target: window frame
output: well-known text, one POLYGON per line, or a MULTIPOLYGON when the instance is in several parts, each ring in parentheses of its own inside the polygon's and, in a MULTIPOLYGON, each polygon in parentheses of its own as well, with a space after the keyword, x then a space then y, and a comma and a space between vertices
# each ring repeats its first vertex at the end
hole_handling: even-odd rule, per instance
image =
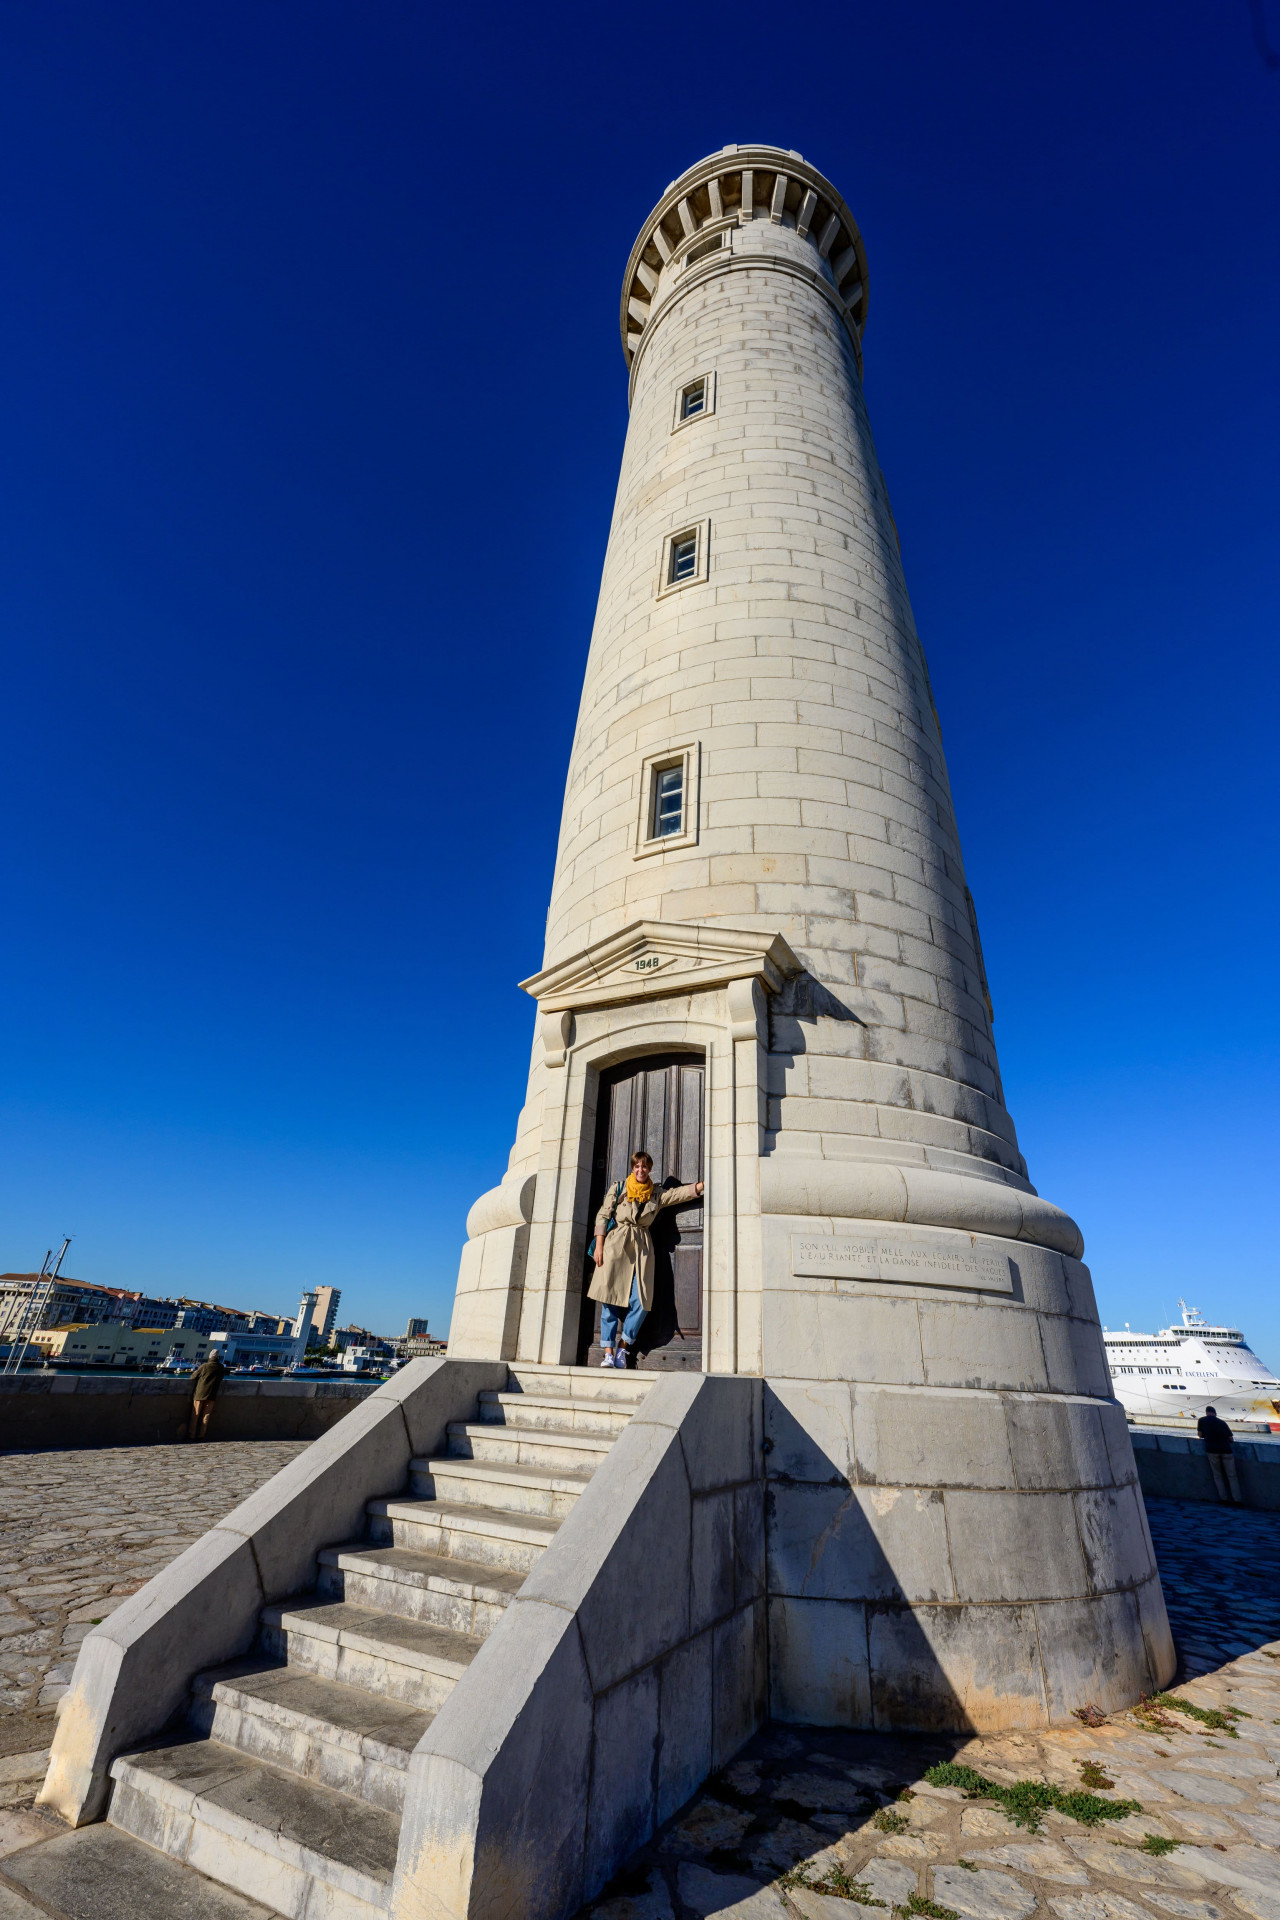
POLYGON ((703 520, 680 528, 664 537, 657 598, 661 598, 707 582, 709 575, 710 520, 703 520), (690 539, 695 541, 694 567, 692 572, 684 578, 677 580, 673 578, 676 547, 690 539))
POLYGON ((675 395, 672 428, 673 432, 692 426, 716 413, 717 377, 714 368, 695 372, 677 386, 675 395), (682 412, 684 395, 701 380, 704 385, 704 406, 699 412, 684 418, 682 412))
POLYGON ((636 830, 635 857, 642 858, 696 845, 699 837, 700 743, 695 740, 658 749, 645 756, 641 762, 639 802, 636 830), (660 774, 677 765, 682 766, 682 823, 680 832, 661 836, 655 834, 658 779, 660 774))

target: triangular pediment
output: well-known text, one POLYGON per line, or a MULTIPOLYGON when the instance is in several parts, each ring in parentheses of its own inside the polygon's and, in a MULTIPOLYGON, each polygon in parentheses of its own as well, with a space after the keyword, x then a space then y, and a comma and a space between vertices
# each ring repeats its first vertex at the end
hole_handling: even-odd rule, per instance
POLYGON ((801 971, 803 967, 782 935, 722 926, 640 920, 519 983, 548 1012, 719 986, 736 979, 758 977, 767 990, 776 992, 787 978, 801 971))

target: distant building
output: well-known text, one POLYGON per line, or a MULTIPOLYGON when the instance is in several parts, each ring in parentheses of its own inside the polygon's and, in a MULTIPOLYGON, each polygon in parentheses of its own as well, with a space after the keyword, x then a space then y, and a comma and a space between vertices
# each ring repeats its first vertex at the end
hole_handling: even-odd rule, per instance
POLYGON ((301 1344, 292 1331, 292 1323, 284 1322, 285 1332, 232 1330, 228 1331, 217 1330, 207 1336, 210 1352, 218 1354, 229 1367, 258 1365, 291 1366, 301 1361, 305 1350, 305 1335, 301 1344))
POLYGON ((312 1318, 313 1344, 327 1345, 336 1322, 338 1308, 341 1298, 341 1289, 330 1286, 321 1286, 315 1292, 315 1306, 312 1318))
POLYGON ((406 1339, 425 1338, 428 1334, 428 1320, 424 1318, 418 1318, 410 1317, 407 1324, 406 1333, 406 1339))
POLYGON ((331 1333, 328 1344, 331 1350, 344 1353, 352 1346, 364 1347, 383 1356, 389 1356, 393 1353, 395 1343, 380 1336, 366 1328, 350 1325, 345 1328, 335 1328, 331 1333))
MULTIPOLYGON (((181 1328, 204 1332, 219 1328, 251 1328, 267 1316, 184 1297, 154 1297, 137 1290, 107 1287, 60 1275, 50 1290, 39 1318, 42 1328, 117 1322, 141 1329, 181 1328)), ((0 1274, 0 1339, 19 1323, 33 1296, 44 1285, 39 1274, 0 1274)), ((274 1332, 278 1316, 272 1315, 269 1321, 274 1332)))
MULTIPOLYGON (((137 1323, 146 1297, 141 1292, 100 1286, 60 1275, 49 1290, 40 1318, 41 1327, 54 1327, 71 1323, 93 1324, 109 1320, 137 1323)), ((31 1302, 33 1293, 42 1291, 45 1283, 37 1273, 7 1273, 0 1276, 0 1338, 21 1321, 31 1302)), ((157 1325, 173 1323, 159 1314, 144 1316, 157 1325)))
POLYGON ((209 1336, 192 1330, 152 1327, 136 1328, 116 1320, 93 1323, 81 1323, 36 1331, 31 1337, 31 1346, 47 1360, 92 1367, 153 1367, 168 1363, 194 1366, 206 1358, 210 1350, 209 1336))

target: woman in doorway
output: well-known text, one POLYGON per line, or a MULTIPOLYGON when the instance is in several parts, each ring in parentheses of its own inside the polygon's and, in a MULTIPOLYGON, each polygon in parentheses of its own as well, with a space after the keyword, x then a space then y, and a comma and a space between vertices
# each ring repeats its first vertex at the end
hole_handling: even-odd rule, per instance
POLYGON ((602 1303, 601 1326, 602 1368, 627 1369, 638 1334, 653 1304, 654 1252, 650 1229, 661 1209, 696 1199, 704 1193, 704 1182, 661 1190, 652 1185, 652 1156, 640 1150, 632 1155, 630 1174, 607 1193, 595 1221, 595 1273, 588 1296, 602 1303))

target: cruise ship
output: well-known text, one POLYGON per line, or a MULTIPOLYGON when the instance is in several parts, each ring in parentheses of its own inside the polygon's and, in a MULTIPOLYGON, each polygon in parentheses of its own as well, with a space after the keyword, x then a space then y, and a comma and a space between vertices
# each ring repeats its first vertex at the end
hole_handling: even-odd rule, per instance
POLYGON ((1280 1379, 1249 1349, 1239 1329, 1208 1324, 1198 1310, 1179 1300, 1183 1323, 1152 1334, 1102 1329, 1115 1395, 1128 1415, 1194 1420, 1211 1404, 1224 1419, 1264 1423, 1280 1428, 1280 1379))

